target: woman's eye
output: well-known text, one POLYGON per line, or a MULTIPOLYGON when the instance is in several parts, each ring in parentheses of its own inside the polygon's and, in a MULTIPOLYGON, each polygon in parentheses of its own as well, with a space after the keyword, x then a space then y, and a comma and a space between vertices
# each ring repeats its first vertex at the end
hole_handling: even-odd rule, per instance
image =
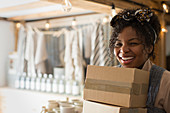
POLYGON ((133 42, 129 44, 133 46, 134 45, 138 45, 140 43, 133 42))
POLYGON ((116 42, 115 47, 121 47, 123 45, 121 43, 117 43, 116 42))

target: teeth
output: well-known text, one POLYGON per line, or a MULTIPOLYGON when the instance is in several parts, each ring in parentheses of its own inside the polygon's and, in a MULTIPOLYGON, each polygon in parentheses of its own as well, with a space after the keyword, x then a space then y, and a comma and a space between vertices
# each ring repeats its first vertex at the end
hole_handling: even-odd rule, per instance
POLYGON ((124 60, 129 60, 135 58, 133 57, 125 57, 127 58, 123 57, 121 58, 124 60))
POLYGON ((124 55, 121 53, 120 52, 118 56, 121 57, 124 55))

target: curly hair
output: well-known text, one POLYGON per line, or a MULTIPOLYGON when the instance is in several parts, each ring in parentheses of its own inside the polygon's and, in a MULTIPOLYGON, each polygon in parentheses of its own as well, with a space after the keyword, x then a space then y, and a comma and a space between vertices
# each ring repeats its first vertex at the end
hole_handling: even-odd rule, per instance
POLYGON ((144 48, 153 46, 153 50, 152 51, 149 55, 149 57, 152 56, 154 60, 155 56, 154 53, 154 49, 155 41, 159 40, 159 35, 161 28, 161 26, 158 18, 154 12, 149 9, 143 8, 139 9, 126 9, 119 13, 114 17, 112 19, 110 23, 113 29, 112 35, 110 39, 109 46, 111 54, 113 54, 114 47, 116 40, 118 36, 122 31, 125 28, 130 26, 134 29, 135 29, 137 34, 142 41, 144 46, 144 48), (146 14, 141 14, 137 15, 136 12, 141 10, 146 12, 146 14), (134 15, 129 15, 132 14, 134 15))

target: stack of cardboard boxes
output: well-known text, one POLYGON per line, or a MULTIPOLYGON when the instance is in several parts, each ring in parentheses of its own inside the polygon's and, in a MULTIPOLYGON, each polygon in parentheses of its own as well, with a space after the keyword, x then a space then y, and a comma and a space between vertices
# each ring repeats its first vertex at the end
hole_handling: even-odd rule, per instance
POLYGON ((148 88, 149 84, 149 72, 133 68, 118 68, 114 67, 94 66, 88 66, 87 70, 87 74, 85 83, 84 94, 84 98, 83 113, 147 113, 146 105, 148 88))

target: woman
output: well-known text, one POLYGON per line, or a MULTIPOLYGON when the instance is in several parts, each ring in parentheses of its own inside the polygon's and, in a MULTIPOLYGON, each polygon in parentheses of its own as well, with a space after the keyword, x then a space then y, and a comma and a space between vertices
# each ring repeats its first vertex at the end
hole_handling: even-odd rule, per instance
POLYGON ((117 59, 120 63, 120 67, 131 68, 136 68, 148 71, 150 71, 150 80, 149 84, 148 97, 146 105, 148 110, 148 113, 170 113, 170 72, 160 67, 153 64, 149 59, 152 56, 154 59, 154 46, 156 42, 159 38, 160 29, 161 29, 159 21, 157 16, 150 9, 144 8, 143 9, 125 10, 124 10, 118 14, 113 18, 112 17, 111 26, 113 27, 113 31, 112 36, 110 40, 110 51, 115 55, 117 59))

